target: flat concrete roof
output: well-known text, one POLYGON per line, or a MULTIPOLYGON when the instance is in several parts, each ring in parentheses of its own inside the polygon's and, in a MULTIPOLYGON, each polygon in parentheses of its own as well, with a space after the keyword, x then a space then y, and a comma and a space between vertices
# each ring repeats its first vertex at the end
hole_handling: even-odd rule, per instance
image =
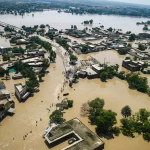
POLYGON ((95 68, 95 69, 100 71, 101 70, 105 68, 103 66, 102 68, 99 64, 95 64, 91 66, 95 68))
MULTIPOLYGON (((70 134, 71 134, 75 135, 76 139, 76 141, 66 147, 63 148, 63 150, 84 150, 94 150, 94 149, 102 147, 103 149, 104 143, 95 133, 94 133, 86 126, 77 118, 75 118, 71 120, 64 123, 53 128, 46 134, 45 138, 50 145, 55 142, 57 145, 57 142, 70 134)), ((64 140, 67 141, 67 140, 68 139, 64 140)))
POLYGON ((20 93, 23 89, 23 88, 22 84, 18 84, 17 86, 16 84, 16 87, 20 93))

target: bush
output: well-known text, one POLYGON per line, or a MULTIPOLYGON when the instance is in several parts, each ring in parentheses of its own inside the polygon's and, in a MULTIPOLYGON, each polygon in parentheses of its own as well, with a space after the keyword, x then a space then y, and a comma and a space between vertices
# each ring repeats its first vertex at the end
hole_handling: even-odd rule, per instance
POLYGON ((67 100, 68 104, 69 109, 70 108, 73 107, 73 100, 67 100))

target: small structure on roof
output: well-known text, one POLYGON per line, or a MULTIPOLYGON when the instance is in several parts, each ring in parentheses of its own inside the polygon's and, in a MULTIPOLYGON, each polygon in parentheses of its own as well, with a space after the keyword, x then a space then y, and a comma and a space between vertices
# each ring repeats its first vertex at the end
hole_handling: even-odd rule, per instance
POLYGON ((50 147, 60 144, 66 141, 68 141, 68 145, 61 150, 77 150, 75 149, 81 150, 85 149, 86 150, 100 150, 104 149, 104 142, 94 133, 86 126, 77 118, 75 118, 62 124, 54 127, 49 131, 47 133, 45 136, 46 141, 50 147))

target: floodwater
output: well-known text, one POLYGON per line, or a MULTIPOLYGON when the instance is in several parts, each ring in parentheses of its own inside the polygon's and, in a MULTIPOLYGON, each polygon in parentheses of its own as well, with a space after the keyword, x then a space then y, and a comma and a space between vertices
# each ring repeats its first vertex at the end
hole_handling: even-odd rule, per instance
POLYGON ((58 29, 63 29, 70 28, 72 24, 73 25, 78 25, 76 26, 80 29, 87 27, 80 23, 84 22, 82 21, 93 19, 93 25, 91 26, 87 26, 88 28, 95 27, 102 25, 106 26, 104 27, 106 28, 113 27, 111 28, 121 29, 125 32, 127 31, 131 31, 134 33, 136 33, 143 32, 142 28, 144 27, 142 26, 138 26, 137 27, 136 22, 148 21, 148 18, 136 17, 121 16, 109 15, 92 15, 88 14, 82 15, 73 15, 69 13, 63 13, 65 12, 59 13, 54 10, 48 10, 50 11, 39 12, 35 12, 33 18, 32 13, 27 14, 22 17, 23 16, 5 15, 0 15, 0 21, 1 21, 20 27, 23 25, 30 26, 44 24, 48 24, 52 27, 54 27, 58 29))
MULTIPOLYGON (((52 111, 56 109, 55 104, 60 100, 57 100, 58 93, 60 93, 60 99, 65 98, 61 95, 66 92, 69 93, 68 98, 74 100, 73 108, 66 110, 63 117, 67 120, 77 117, 84 123, 95 133, 95 126, 90 125, 88 118, 80 116, 80 108, 82 104, 97 97, 103 98, 105 101, 105 109, 110 109, 117 113, 118 126, 120 124, 119 121, 122 117, 120 113, 121 109, 126 105, 130 106, 133 112, 137 112, 141 108, 145 108, 150 111, 150 99, 147 95, 128 88, 128 83, 117 78, 107 81, 106 83, 102 82, 98 79, 89 80, 87 79, 80 79, 78 84, 73 85, 73 88, 66 86, 63 93, 60 92, 62 85, 64 81, 64 76, 62 73, 64 70, 63 64, 61 59, 57 54, 56 64, 52 64, 49 68, 50 73, 43 78, 45 81, 40 83, 40 92, 35 93, 34 97, 30 97, 27 101, 23 103, 19 103, 15 96, 10 96, 14 99, 16 106, 15 113, 12 117, 8 116, 1 121, 0 126, 0 150, 47 150, 49 149, 46 145, 42 136, 46 127, 48 126, 49 116, 52 111), (26 135, 25 139, 24 141, 22 137, 26 135), (42 121, 39 121, 41 117, 42 121), (35 125, 37 120, 37 126, 35 125), (50 112, 48 111, 50 108, 50 112)), ((84 26, 80 23, 87 19, 94 19, 94 25, 97 26, 99 22, 106 23, 108 27, 112 26, 116 28, 121 28, 129 30, 136 31, 140 32, 140 28, 134 24, 138 21, 146 21, 146 18, 136 18, 113 16, 84 15, 84 16, 67 14, 63 13, 59 14, 55 11, 46 11, 42 13, 37 12, 33 18, 30 14, 23 17, 19 16, 6 15, 0 16, 0 20, 18 26, 26 25, 43 24, 41 23, 47 24, 48 23, 52 26, 59 29, 64 28, 69 28, 71 24, 75 24, 81 28, 84 26), (125 23, 129 23, 128 27, 125 23)), ((143 150, 150 150, 150 143, 143 140, 142 136, 137 136, 133 138, 126 137, 121 134, 119 136, 109 140, 102 138, 105 143, 105 150, 143 150)), ((85 59, 86 59, 90 56, 92 56, 102 63, 105 62, 109 64, 121 64, 125 56, 121 56, 115 51, 109 50, 111 51, 105 51, 93 53, 85 55, 79 55, 79 61, 85 59)), ((14 93, 14 83, 25 83, 25 79, 21 79, 19 80, 14 80, 4 81, 7 89, 12 93, 14 93)), ((52 148, 52 150, 60 150, 62 147, 67 145, 67 142, 61 144, 56 147, 52 148)), ((0 39, 0 42, 3 44, 5 40, 0 39)))

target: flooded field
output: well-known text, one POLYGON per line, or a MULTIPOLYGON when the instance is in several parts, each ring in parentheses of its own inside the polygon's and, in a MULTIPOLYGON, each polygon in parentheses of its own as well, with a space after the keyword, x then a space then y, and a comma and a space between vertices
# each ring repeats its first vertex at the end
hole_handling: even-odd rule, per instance
POLYGON ((92 15, 88 14, 84 15, 73 15, 69 13, 57 13, 59 12, 52 10, 54 11, 49 10, 51 11, 38 12, 34 13, 34 17, 32 17, 32 13, 27 14, 22 17, 23 16, 5 15, 0 15, 0 21, 1 21, 20 27, 23 25, 30 26, 44 24, 48 24, 52 27, 54 27, 58 29, 66 29, 71 27, 71 25, 77 25, 78 28, 81 29, 85 28, 85 26, 81 24, 83 21, 93 19, 93 25, 87 27, 89 28, 98 26, 103 25, 107 28, 111 27, 114 28, 121 29, 125 32, 127 31, 131 31, 135 33, 138 33, 143 32, 142 28, 144 27, 142 26, 138 26, 137 27, 136 22, 140 22, 144 21, 144 22, 148 20, 148 18, 136 17, 119 16, 109 15, 92 15))

